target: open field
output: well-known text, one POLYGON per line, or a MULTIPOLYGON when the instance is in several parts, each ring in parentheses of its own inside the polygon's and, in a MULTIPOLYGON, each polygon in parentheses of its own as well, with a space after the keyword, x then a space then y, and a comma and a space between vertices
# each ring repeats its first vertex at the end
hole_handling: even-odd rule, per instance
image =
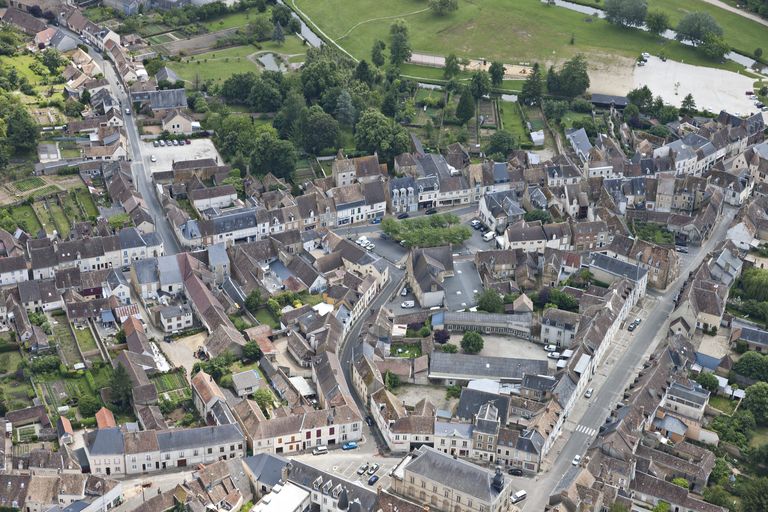
POLYGON ((98 348, 96 342, 90 330, 91 329, 73 329, 81 352, 87 352, 99 349, 98 348))
POLYGON ((12 410, 27 407, 33 404, 30 395, 34 398, 34 391, 27 378, 21 382, 7 376, 0 385, 0 389, 5 399, 8 410, 12 410))
POLYGON ((520 110, 520 106, 515 102, 498 101, 498 108, 503 130, 510 132, 514 136, 516 141, 521 142, 530 142, 529 134, 523 120, 520 110))
POLYGON ((725 397, 719 396, 710 396, 709 405, 727 414, 732 414, 738 402, 737 400, 731 400, 725 397))
POLYGON ((75 191, 76 196, 86 215, 90 217, 94 216, 98 216, 98 210, 94 202, 93 198, 86 188, 76 188, 75 191))
MULTIPOLYGON (((255 19, 258 14, 260 14, 256 8, 252 8, 244 11, 230 13, 218 19, 207 21, 202 23, 209 31, 216 31, 231 28, 241 27, 246 25, 255 19)), ((270 11, 268 9, 264 14, 268 16, 270 11)))
POLYGON ((328 0, 324 2, 309 0, 295 0, 296 5, 330 37, 356 57, 369 59, 372 44, 377 38, 389 42, 388 32, 391 20, 384 20, 360 24, 367 20, 401 14, 408 25, 413 51, 444 56, 454 51, 458 56, 496 60, 512 63, 524 61, 561 62, 578 53, 583 53, 601 59, 616 56, 634 58, 643 50, 657 55, 661 50, 671 59, 693 64, 739 69, 735 63, 716 64, 708 60, 695 50, 673 41, 668 41, 638 30, 628 30, 611 25, 607 22, 566 9, 547 5, 537 0, 517 0, 512 10, 507 0, 492 0, 476 3, 461 0, 459 10, 447 16, 437 16, 428 11, 412 15, 407 15, 423 8, 421 4, 408 0, 393 0, 389 2, 379 2, 375 0, 359 0, 354 10, 347 9, 346 0, 328 0), (344 18, 339 18, 338 12, 345 12, 344 18))
POLYGON ((77 344, 69 328, 67 317, 62 312, 56 315, 52 315, 53 320, 58 323, 52 324, 53 335, 59 348, 60 353, 63 357, 67 365, 71 366, 82 361, 77 349, 77 344))
POLYGON ((183 376, 180 372, 175 372, 169 373, 155 375, 150 379, 154 384, 158 393, 162 393, 174 390, 187 388, 188 386, 183 376))
POLYGON ((11 373, 15 372, 18 366, 23 360, 21 353, 17 351, 10 351, 6 352, 0 353, 0 374, 11 373))
POLYGON ((306 48, 296 36, 287 36, 284 45, 278 45, 272 41, 260 43, 261 49, 251 45, 238 46, 224 49, 215 49, 208 52, 184 58, 182 62, 172 62, 168 66, 184 80, 191 82, 197 77, 202 81, 208 80, 223 81, 233 74, 247 72, 259 72, 263 69, 256 61, 256 54, 262 52, 271 52, 284 55, 305 54, 306 48))
POLYGON ((260 308, 254 315, 254 316, 259 322, 261 324, 269 325, 275 329, 279 328, 279 323, 268 309, 264 308, 260 308))
POLYGON ((31 233, 36 234, 42 227, 31 206, 27 205, 20 205, 22 206, 17 206, 10 209, 11 216, 31 233))
POLYGON ((44 186, 45 182, 42 178, 35 176, 31 176, 11 183, 14 188, 23 193, 44 186))
POLYGON ((70 232, 70 222, 65 214, 63 210, 57 203, 50 201, 49 204, 49 211, 56 227, 59 233, 63 237, 67 237, 70 232))
POLYGON ((56 231, 56 225, 54 220, 50 214, 49 210, 45 206, 44 202, 35 202, 32 206, 37 216, 41 223, 43 228, 47 234, 52 234, 55 229, 56 231))

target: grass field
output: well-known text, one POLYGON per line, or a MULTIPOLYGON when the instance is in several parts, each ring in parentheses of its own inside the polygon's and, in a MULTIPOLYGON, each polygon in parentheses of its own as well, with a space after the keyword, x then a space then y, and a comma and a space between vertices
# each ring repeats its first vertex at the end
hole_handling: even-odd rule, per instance
POLYGON ((19 222, 28 229, 32 235, 36 234, 42 227, 31 206, 27 205, 22 205, 11 208, 11 214, 13 218, 19 222))
POLYGON ((42 77, 31 70, 29 66, 36 62, 36 61, 32 55, 23 54, 10 57, 4 55, 0 57, 0 65, 6 69, 15 68, 19 76, 25 77, 32 86, 39 84, 42 77))
POLYGON ((32 405, 32 400, 29 395, 34 396, 34 391, 28 380, 20 381, 7 377, 0 384, 0 388, 5 399, 8 410, 12 410, 27 407, 32 405))
POLYGON ((268 309, 264 308, 259 308, 253 316, 259 321, 260 324, 270 325, 274 329, 279 328, 279 323, 268 309))
POLYGON ((761 426, 754 430, 753 436, 750 440, 750 446, 756 448, 768 444, 768 427, 761 426))
POLYGON ((197 75, 201 81, 210 80, 223 81, 233 74, 248 72, 260 72, 263 68, 247 57, 259 52, 272 52, 286 55, 305 54, 306 48, 296 36, 287 36, 284 45, 278 45, 272 41, 260 43, 261 49, 251 45, 238 46, 224 49, 218 49, 185 58, 183 62, 173 62, 169 67, 183 79, 190 82, 194 81, 197 75))
MULTIPOLYGON (((208 21, 202 24, 211 32, 232 28, 244 26, 255 19, 258 14, 260 14, 256 8, 252 8, 245 11, 231 13, 217 19, 208 21)), ((270 11, 268 10, 264 13, 268 16, 270 11)))
POLYGON ((41 178, 37 176, 32 176, 13 182, 12 185, 18 190, 23 193, 43 186, 46 182, 41 178))
POLYGON ((725 397, 717 396, 710 396, 709 405, 727 414, 732 414, 738 402, 738 401, 729 399, 725 397))
POLYGON ((0 374, 10 373, 15 372, 18 366, 23 360, 22 355, 17 351, 8 352, 0 353, 0 374))
POLYGON ((32 206, 36 214, 42 225, 42 227, 48 234, 52 234, 56 227, 55 223, 48 209, 46 209, 44 202, 35 202, 32 206))
POLYGON ((75 191, 77 197, 83 209, 86 216, 92 217, 98 216, 98 210, 93 199, 93 198, 88 190, 84 188, 76 188, 75 191))
POLYGON ((155 36, 151 36, 147 38, 150 44, 163 44, 169 42, 173 40, 173 38, 165 34, 160 34, 155 36))
MULTIPOLYGON (((370 51, 374 40, 379 39, 389 42, 388 32, 392 20, 383 20, 365 23, 350 31, 356 25, 364 21, 387 16, 402 15, 409 27, 412 51, 444 55, 452 52, 464 57, 483 58, 511 63, 526 61, 562 61, 578 53, 590 54, 603 59, 615 55, 634 58, 643 50, 657 55, 662 49, 668 58, 692 64, 738 69, 734 62, 718 65, 706 59, 696 51, 676 42, 663 40, 642 31, 622 29, 606 22, 567 9, 547 5, 537 0, 517 0, 512 9, 508 0, 487 0, 483 2, 460 1, 458 11, 446 16, 436 16, 430 11, 408 16, 404 15, 423 9, 424 4, 408 0, 393 0, 386 2, 374 0, 358 0, 355 9, 348 9, 347 0, 295 0, 296 5, 331 38, 356 57, 370 59, 370 51), (575 44, 569 44, 572 36, 575 44), (339 17, 341 11, 346 15, 339 17)), ((697 0, 686 0, 699 5, 697 0)), ((750 51, 760 44, 754 43, 750 51)))
POLYGON ((520 110, 520 106, 515 102, 498 101, 498 107, 503 129, 513 134, 517 142, 530 142, 530 138, 522 117, 520 110))
POLYGON ((74 329, 75 337, 76 335, 77 342, 80 348, 81 352, 87 352, 99 349, 98 348, 96 342, 90 330, 91 329, 74 329))
POLYGON ((52 184, 36 190, 31 194, 28 197, 35 199, 48 196, 53 195, 61 191, 61 188, 52 184))
POLYGON ((390 355, 394 357, 411 358, 416 358, 422 356, 421 345, 418 343, 414 343, 410 344, 392 344, 390 348, 390 355))
POLYGON ((69 220, 65 214, 63 209, 56 203, 50 200, 49 205, 49 211, 56 227, 59 233, 62 237, 67 237, 69 234, 71 229, 69 220))
POLYGON ((561 124, 566 128, 571 128, 574 122, 574 121, 581 120, 592 119, 590 114, 574 112, 575 111, 569 111, 562 117, 561 124))

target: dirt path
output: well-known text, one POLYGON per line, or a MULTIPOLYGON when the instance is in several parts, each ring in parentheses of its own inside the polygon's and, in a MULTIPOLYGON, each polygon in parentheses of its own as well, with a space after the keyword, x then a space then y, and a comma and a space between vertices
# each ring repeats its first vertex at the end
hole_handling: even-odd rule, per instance
POLYGON ((730 12, 734 13, 768 27, 768 20, 765 19, 751 12, 736 8, 719 0, 701 0, 704 2, 730 12))
POLYGON ((431 9, 428 7, 423 9, 404 14, 387 16, 365 20, 358 23, 353 26, 346 32, 344 34, 337 38, 337 41, 341 40, 348 36, 351 32, 360 26, 367 23, 376 21, 380 21, 390 19, 402 18, 422 13, 431 9))

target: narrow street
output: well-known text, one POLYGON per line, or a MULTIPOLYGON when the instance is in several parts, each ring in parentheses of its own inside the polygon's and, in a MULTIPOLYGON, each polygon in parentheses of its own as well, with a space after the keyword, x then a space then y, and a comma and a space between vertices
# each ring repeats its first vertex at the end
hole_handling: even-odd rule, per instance
POLYGON ((577 471, 571 462, 575 455, 583 455, 596 436, 606 418, 620 400, 626 386, 633 379, 649 356, 666 337, 673 303, 690 271, 694 270, 714 247, 724 240, 728 226, 738 210, 726 207, 710 237, 700 248, 691 248, 691 252, 682 258, 679 278, 664 292, 650 291, 643 301, 643 321, 630 337, 625 350, 621 355, 617 353, 618 346, 609 349, 592 383, 594 394, 591 399, 579 398, 561 435, 548 456, 554 459, 548 471, 521 485, 529 491, 529 498, 521 505, 524 511, 536 512, 543 510, 552 492, 563 478, 568 478, 568 471, 577 471))

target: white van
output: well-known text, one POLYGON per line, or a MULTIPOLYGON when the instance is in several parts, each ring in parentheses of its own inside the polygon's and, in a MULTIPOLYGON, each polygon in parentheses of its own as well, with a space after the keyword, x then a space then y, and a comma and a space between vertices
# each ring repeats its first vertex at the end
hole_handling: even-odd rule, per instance
POLYGON ((510 499, 513 503, 517 503, 527 498, 527 493, 525 490, 521 490, 511 495, 510 499))
POLYGON ((319 446, 314 449, 313 448, 312 454, 315 455, 320 455, 327 454, 328 450, 327 446, 319 446))
POLYGON ((497 234, 493 231, 490 231, 486 233, 482 237, 484 241, 488 242, 494 239, 496 235, 497 234))

